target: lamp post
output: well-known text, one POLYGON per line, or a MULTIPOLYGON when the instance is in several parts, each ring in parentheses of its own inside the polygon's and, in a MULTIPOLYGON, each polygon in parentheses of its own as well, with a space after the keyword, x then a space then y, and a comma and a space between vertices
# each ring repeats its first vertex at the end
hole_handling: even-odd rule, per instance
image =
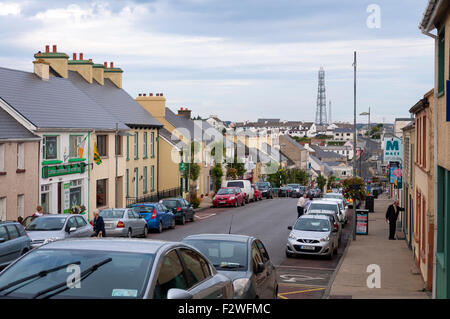
MULTIPOLYGON (((353 184, 357 176, 356 175, 356 133, 357 135, 356 128, 356 81, 357 59, 357 54, 355 50, 354 52, 354 60, 353 64, 354 72, 354 126, 353 147, 354 151, 353 162, 353 184)), ((353 240, 356 240, 356 200, 357 199, 353 198, 353 240)))
POLYGON ((368 116, 368 136, 370 140, 370 113, 371 115, 370 111, 370 107, 369 106, 368 112, 363 112, 358 115, 363 116, 368 116))

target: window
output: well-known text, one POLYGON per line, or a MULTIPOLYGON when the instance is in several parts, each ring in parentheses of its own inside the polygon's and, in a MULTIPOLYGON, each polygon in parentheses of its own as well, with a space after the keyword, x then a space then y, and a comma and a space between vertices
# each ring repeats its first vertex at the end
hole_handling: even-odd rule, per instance
POLYGON ((22 194, 17 196, 17 216, 24 218, 24 195, 22 194))
POLYGON ((144 158, 148 158, 148 151, 147 136, 147 132, 144 132, 143 135, 144 139, 143 144, 144 142, 143 147, 143 154, 144 158))
POLYGON ((257 239, 256 244, 258 247, 264 260, 264 262, 266 262, 270 260, 270 258, 265 247, 259 239, 258 241, 257 239))
POLYGON ((259 263, 263 263, 263 258, 258 248, 254 242, 252 245, 251 251, 251 255, 253 263, 254 270, 256 267, 259 263))
POLYGON ((23 170, 24 168, 24 143, 17 143, 17 169, 23 170))
POLYGON ((155 172, 154 165, 152 165, 151 168, 151 191, 153 192, 155 189, 155 172))
POLYGON ((155 156, 155 139, 154 132, 151 132, 151 142, 150 140, 151 146, 151 157, 154 158, 155 156))
POLYGON ((5 227, 4 226, 0 226, 0 238, 3 238, 6 242, 8 239, 8 234, 5 227))
POLYGON ((138 132, 135 132, 134 141, 134 155, 135 159, 138 159, 139 157, 138 143, 138 139, 139 137, 138 132))
POLYGON ((423 124, 422 133, 422 141, 423 139, 422 146, 422 165, 425 169, 426 167, 426 159, 427 149, 426 144, 427 146, 426 139, 426 116, 423 116, 422 119, 423 124))
POLYGON ((19 237, 20 237, 19 233, 17 229, 14 225, 10 224, 11 225, 6 225, 7 233, 8 231, 10 240, 15 239, 19 237))
POLYGON ((78 145, 81 143, 83 136, 77 135, 70 135, 69 138, 69 156, 70 158, 74 158, 79 157, 78 152, 78 145))
POLYGON ((126 151, 126 159, 129 160, 129 136, 127 136, 126 151))
POLYGON ((102 207, 107 205, 107 179, 100 179, 102 180, 97 180, 96 185, 96 206, 98 207, 102 207))
POLYGON ((135 168, 134 171, 134 176, 135 196, 137 198, 139 193, 138 188, 139 183, 138 181, 139 177, 138 172, 138 168, 135 168))
POLYGON ((5 197, 1 197, 0 200, 0 219, 1 221, 5 221, 7 217, 6 214, 6 204, 7 198, 5 197))
POLYGON ((123 137, 119 135, 116 135, 115 138, 115 154, 116 156, 120 156, 122 155, 122 151, 123 137))
POLYGON ((143 193, 147 193, 148 191, 148 187, 147 170, 147 166, 145 166, 144 169, 143 186, 143 193))
POLYGON ((126 197, 129 197, 129 169, 126 169, 126 197))
POLYGON ((74 180, 70 181, 70 208, 74 207, 75 206, 81 206, 82 202, 82 182, 84 182, 80 179, 81 180, 74 180))
POLYGON ((69 229, 75 227, 73 228, 78 228, 78 225, 76 221, 75 217, 70 217, 68 221, 67 222, 66 228, 67 226, 69 229))
POLYGON ((107 146, 108 136, 106 135, 97 135, 97 147, 99 155, 99 156, 103 157, 107 156, 107 146))
POLYGON ((438 94, 442 94, 444 93, 445 81, 445 77, 444 73, 445 63, 444 58, 445 60, 445 31, 444 29, 439 33, 438 50, 438 94))
POLYGON ((57 136, 44 136, 43 151, 43 155, 45 160, 48 160, 57 159, 57 136))
POLYGON ((4 172, 5 170, 5 159, 4 161, 5 155, 5 144, 0 144, 0 172, 4 172))
POLYGON ((156 299, 166 299, 168 291, 173 288, 183 289, 183 290, 187 289, 187 282, 183 268, 181 263, 176 252, 172 251, 165 256, 163 260, 155 287, 153 298, 156 299))
POLYGON ((189 281, 189 288, 203 281, 209 277, 209 272, 204 272, 207 268, 208 263, 200 256, 192 250, 184 249, 180 249, 180 254, 186 268, 187 274, 189 281))
POLYGON ((50 197, 50 185, 42 185, 41 188, 41 201, 40 205, 43 207, 43 211, 46 213, 50 212, 49 211, 50 197))
POLYGON ((76 218, 77 223, 79 227, 83 227, 87 225, 87 223, 84 218, 80 216, 76 216, 75 218, 76 218))

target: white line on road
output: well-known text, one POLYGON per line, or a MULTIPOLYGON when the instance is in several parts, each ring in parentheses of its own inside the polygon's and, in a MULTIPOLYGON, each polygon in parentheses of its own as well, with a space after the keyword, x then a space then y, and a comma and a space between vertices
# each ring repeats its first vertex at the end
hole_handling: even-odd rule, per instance
POLYGON ((276 268, 288 268, 299 269, 303 269, 320 270, 333 271, 336 269, 332 268, 328 268, 312 267, 302 267, 294 266, 290 266, 278 265, 280 266, 276 266, 276 268))
POLYGON ((217 214, 216 213, 212 213, 214 214, 210 214, 205 216, 200 217, 200 216, 195 215, 195 217, 201 219, 205 219, 213 216, 217 214))

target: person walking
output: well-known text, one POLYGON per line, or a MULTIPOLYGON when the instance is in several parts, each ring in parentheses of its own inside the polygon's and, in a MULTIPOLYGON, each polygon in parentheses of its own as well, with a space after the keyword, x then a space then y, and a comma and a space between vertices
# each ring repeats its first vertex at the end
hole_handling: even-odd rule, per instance
POLYGON ((306 192, 303 196, 300 197, 297 203, 297 207, 298 217, 299 217, 304 214, 304 209, 307 198, 306 192))
POLYGON ((106 237, 105 226, 103 218, 99 214, 99 212, 97 208, 94 212, 94 218, 93 223, 94 229, 94 233, 92 236, 92 237, 96 236, 97 237, 106 237))
POLYGON ((304 210, 306 211, 309 207, 313 200, 313 198, 311 195, 308 199, 307 198, 304 206, 304 210))
POLYGON ((404 211, 405 209, 401 207, 399 207, 399 201, 395 200, 393 204, 388 207, 386 214, 386 222, 389 223, 389 240, 396 240, 395 236, 396 226, 397 219, 400 211, 404 211))

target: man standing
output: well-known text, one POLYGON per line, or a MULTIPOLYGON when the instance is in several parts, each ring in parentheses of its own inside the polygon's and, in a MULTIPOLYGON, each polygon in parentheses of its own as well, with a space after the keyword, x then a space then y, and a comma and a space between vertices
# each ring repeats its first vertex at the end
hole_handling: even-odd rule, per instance
POLYGON ((404 211, 405 209, 401 207, 397 206, 399 205, 399 203, 397 199, 393 204, 388 207, 386 214, 386 220, 389 224, 389 240, 396 240, 395 236, 396 226, 396 222, 400 211, 404 211))
POLYGON ((299 217, 304 214, 304 209, 306 201, 307 196, 305 192, 302 197, 300 197, 297 203, 297 207, 298 217, 299 217))

